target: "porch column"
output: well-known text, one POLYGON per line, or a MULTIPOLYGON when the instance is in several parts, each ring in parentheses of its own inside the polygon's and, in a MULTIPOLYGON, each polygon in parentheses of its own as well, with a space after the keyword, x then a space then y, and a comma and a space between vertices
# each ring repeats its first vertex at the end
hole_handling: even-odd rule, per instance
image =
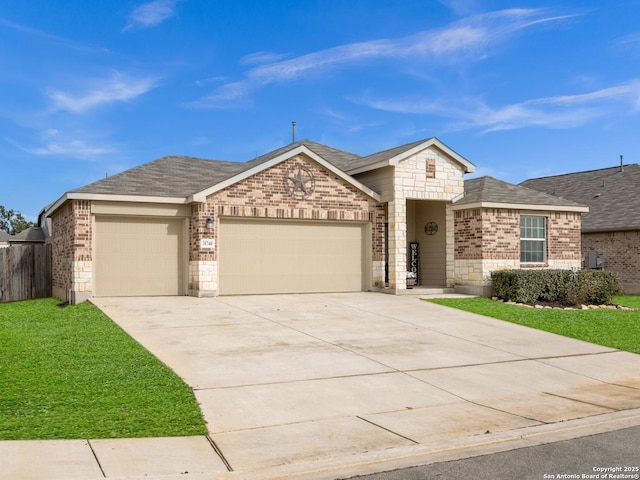
POLYGON ((406 199, 397 199, 388 203, 388 215, 389 233, 388 240, 389 244, 388 248, 389 256, 388 260, 389 266, 389 288, 396 290, 406 290, 407 253, 406 199))

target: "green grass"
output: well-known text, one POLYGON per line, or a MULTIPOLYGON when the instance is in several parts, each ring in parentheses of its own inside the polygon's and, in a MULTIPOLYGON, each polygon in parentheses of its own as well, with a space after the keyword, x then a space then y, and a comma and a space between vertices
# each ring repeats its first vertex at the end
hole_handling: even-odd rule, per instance
POLYGON ((53 298, 0 304, 0 439, 74 439, 198 435, 206 433, 206 427, 192 391, 180 378, 130 337, 94 306, 88 303, 61 308, 53 298))
POLYGON ((486 298, 452 299, 434 299, 429 301, 442 305, 499 319, 574 338, 605 346, 640 354, 640 296, 621 296, 614 298, 614 303, 634 308, 634 312, 615 310, 575 310, 571 311, 561 310, 535 309, 513 305, 509 305, 486 298))

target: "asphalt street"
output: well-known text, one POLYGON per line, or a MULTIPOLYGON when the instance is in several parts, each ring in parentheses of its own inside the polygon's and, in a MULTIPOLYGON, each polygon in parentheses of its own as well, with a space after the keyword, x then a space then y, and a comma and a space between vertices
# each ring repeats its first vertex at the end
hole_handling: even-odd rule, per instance
POLYGON ((633 427, 616 431, 488 455, 403 469, 370 475, 351 477, 360 480, 452 480, 456 479, 491 480, 601 479, 640 479, 640 427, 633 427))

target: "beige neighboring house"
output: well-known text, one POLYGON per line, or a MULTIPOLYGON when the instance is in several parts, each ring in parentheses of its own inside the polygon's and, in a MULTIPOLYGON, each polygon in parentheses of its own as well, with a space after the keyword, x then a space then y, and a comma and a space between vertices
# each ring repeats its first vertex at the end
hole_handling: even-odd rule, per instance
POLYGON ((607 168, 532 179, 525 181, 521 185, 541 191, 561 199, 568 199, 589 206, 589 212, 584 215, 582 225, 582 252, 584 268, 603 269, 614 271, 618 273, 621 285, 626 294, 640 294, 640 164, 630 164, 607 168))
POLYGON ((433 288, 487 293, 491 268, 568 268, 580 266, 580 215, 588 209, 578 204, 485 177, 465 182, 465 175, 476 170, 473 164, 437 139, 430 138, 362 157, 304 139, 244 163, 171 156, 162 158, 66 193, 46 209, 53 248, 53 290, 55 297, 75 303, 93 296, 184 295, 202 296, 281 293, 340 292, 376 290, 403 293, 410 288, 433 288), (522 231, 536 238, 523 238, 522 231))

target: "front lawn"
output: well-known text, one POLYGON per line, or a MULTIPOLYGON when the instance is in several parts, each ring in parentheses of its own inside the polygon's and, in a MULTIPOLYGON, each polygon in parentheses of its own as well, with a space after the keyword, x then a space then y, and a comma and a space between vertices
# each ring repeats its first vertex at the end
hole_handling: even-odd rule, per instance
POLYGON ((640 296, 620 296, 614 298, 614 303, 636 309, 636 311, 604 310, 559 310, 537 309, 505 304, 486 298, 450 299, 436 299, 428 300, 434 303, 539 329, 605 346, 640 354, 640 296))
POLYGON ((55 299, 41 299, 20 302, 0 304, 0 440, 17 439, 74 439, 195 435, 206 434, 206 427, 192 391, 180 378, 130 337, 94 306, 87 302, 74 306, 60 307, 55 299))

